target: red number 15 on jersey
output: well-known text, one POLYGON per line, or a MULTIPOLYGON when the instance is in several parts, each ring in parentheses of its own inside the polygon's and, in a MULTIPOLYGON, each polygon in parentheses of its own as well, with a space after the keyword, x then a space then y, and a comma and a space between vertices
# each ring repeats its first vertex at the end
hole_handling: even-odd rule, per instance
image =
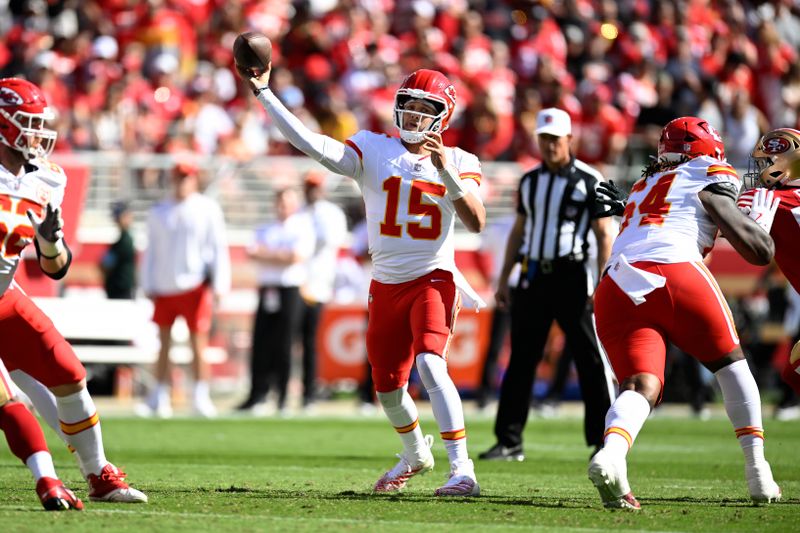
MULTIPOLYGON (((412 239, 435 240, 441 235, 442 227, 442 212, 437 204, 426 202, 423 193, 436 197, 443 197, 447 191, 444 185, 426 181, 414 180, 411 185, 408 203, 408 214, 429 217, 429 224, 424 224, 417 222, 407 222, 406 227, 406 232, 412 239)), ((398 176, 393 176, 383 181, 383 190, 387 192, 387 198, 384 221, 380 224, 380 235, 395 237, 402 237, 403 227, 397 223, 397 219, 402 178, 398 176)))

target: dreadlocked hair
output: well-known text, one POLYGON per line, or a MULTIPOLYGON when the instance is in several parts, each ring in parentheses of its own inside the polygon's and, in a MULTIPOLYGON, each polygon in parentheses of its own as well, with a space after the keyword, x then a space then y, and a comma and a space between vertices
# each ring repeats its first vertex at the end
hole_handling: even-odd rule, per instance
POLYGON ((657 173, 672 169, 692 159, 689 155, 682 155, 679 159, 674 161, 670 160, 658 159, 652 156, 651 157, 651 162, 642 170, 642 177, 645 178, 649 177, 657 173))

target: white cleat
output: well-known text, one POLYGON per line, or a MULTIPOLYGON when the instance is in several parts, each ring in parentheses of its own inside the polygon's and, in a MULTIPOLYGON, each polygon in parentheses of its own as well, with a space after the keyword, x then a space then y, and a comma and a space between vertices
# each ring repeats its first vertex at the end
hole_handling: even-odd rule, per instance
POLYGON ((409 460, 405 454, 396 454, 400 460, 395 467, 385 473, 375 484, 373 488, 373 492, 378 493, 386 493, 399 491, 405 487, 409 479, 417 475, 424 474, 433 469, 434 465, 434 458, 430 451, 433 441, 432 435, 426 435, 424 439, 426 447, 427 455, 415 460, 409 460))
POLYGON ((113 465, 109 463, 102 470, 98 475, 91 474, 86 478, 90 485, 89 500, 97 502, 132 503, 147 503, 148 499, 144 493, 130 486, 124 481, 127 476, 125 473, 113 465))
POLYGON ((624 459, 616 460, 602 448, 591 459, 588 470, 588 476, 599 492, 604 507, 614 509, 625 509, 638 510, 641 506, 632 493, 627 478, 627 467, 624 459))
POLYGON ((213 418, 217 417, 217 411, 213 403, 210 400, 196 401, 193 406, 193 413, 197 416, 204 418, 213 418))
POLYGON ((746 479, 751 498, 756 504, 775 502, 780 500, 782 495, 780 487, 775 482, 773 478, 770 466, 766 460, 753 465, 746 465, 745 468, 746 479))
POLYGON ((478 496, 480 493, 480 487, 476 479, 472 459, 462 463, 452 463, 451 470, 446 483, 434 492, 434 496, 454 496, 461 497, 478 496))

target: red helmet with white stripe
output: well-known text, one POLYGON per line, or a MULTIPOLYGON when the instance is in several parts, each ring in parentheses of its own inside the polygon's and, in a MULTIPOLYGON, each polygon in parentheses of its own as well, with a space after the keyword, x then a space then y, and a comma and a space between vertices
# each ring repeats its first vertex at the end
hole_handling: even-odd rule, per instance
POLYGON ((399 130, 401 138, 408 143, 415 144, 424 141, 424 134, 428 132, 440 133, 447 129, 449 121, 455 108, 456 98, 456 92, 454 87, 447 77, 440 72, 426 69, 420 69, 411 74, 404 80, 395 97, 394 112, 394 119, 395 125, 399 130), (403 118, 407 114, 415 115, 422 119, 432 119, 428 125, 420 131, 407 130, 403 128, 404 122, 403 118), (431 114, 417 111, 406 110, 405 106, 410 102, 416 100, 422 101, 430 105, 435 112, 431 114))
POLYGON ((696 117, 687 116, 678 118, 671 121, 662 129, 658 147, 658 160, 676 161, 686 157, 690 159, 706 155, 721 160, 725 160, 724 146, 721 136, 706 120, 696 117))
POLYGON ((38 157, 47 157, 54 148, 57 132, 51 129, 45 128, 45 123, 56 117, 48 106, 44 95, 40 88, 29 81, 17 78, 2 78, 0 82, 0 141, 8 147, 21 153, 28 160, 38 157))

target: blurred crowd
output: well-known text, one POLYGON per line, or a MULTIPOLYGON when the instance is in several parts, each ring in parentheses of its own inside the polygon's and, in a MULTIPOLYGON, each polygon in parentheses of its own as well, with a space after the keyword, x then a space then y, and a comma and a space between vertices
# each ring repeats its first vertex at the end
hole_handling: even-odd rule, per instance
POLYGON ((0 76, 23 75, 41 86, 58 112, 59 150, 119 150, 127 152, 169 152, 189 149, 244 160, 257 155, 293 153, 234 74, 231 47, 238 32, 257 29, 273 40, 273 88, 286 105, 310 127, 342 140, 362 128, 393 133, 392 110, 395 90, 406 73, 424 67, 442 70, 456 83, 459 104, 445 142, 479 154, 482 159, 530 162, 538 156, 533 133, 537 110, 554 105, 569 111, 575 125, 577 157, 593 165, 641 162, 652 151, 661 127, 673 116, 703 115, 723 133, 731 163, 746 167, 747 154, 761 133, 771 127, 800 125, 800 4, 796 0, 752 1, 712 0, 482 0, 0 0, 0 76))

